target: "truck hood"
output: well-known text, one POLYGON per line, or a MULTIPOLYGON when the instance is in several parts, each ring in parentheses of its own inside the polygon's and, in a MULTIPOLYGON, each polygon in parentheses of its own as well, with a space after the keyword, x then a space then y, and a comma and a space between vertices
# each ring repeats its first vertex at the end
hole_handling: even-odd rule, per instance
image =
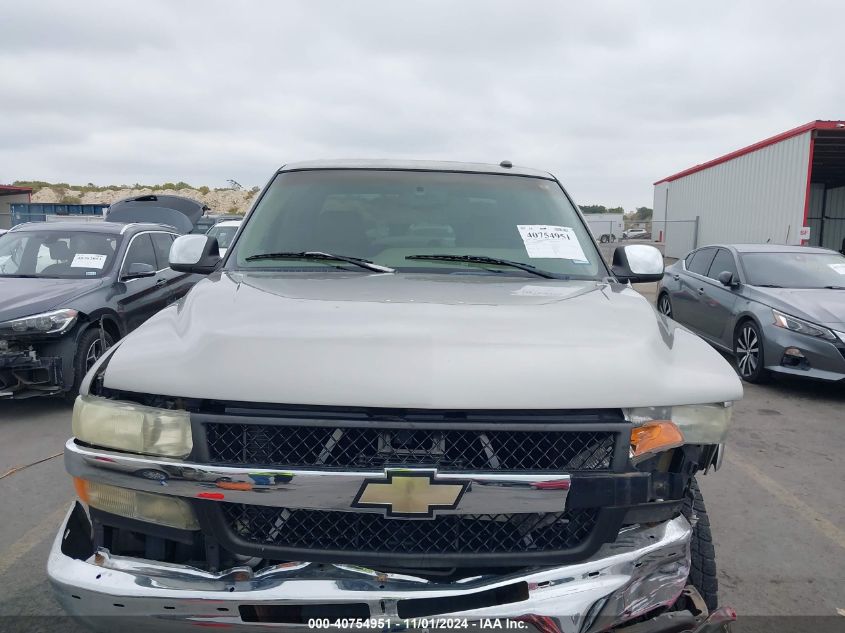
POLYGON ((0 303, 0 322, 36 314, 53 309, 73 306, 64 305, 72 300, 100 286, 102 279, 72 279, 0 277, 0 295, 3 299, 0 303))
POLYGON ((162 311, 128 337, 112 356, 103 379, 106 387, 137 392, 229 401, 376 407, 454 409, 560 409, 691 404, 741 399, 742 389, 735 372, 721 356, 695 335, 657 314, 644 297, 621 284, 465 275, 322 273, 223 273, 214 274, 196 285, 180 303, 162 311))

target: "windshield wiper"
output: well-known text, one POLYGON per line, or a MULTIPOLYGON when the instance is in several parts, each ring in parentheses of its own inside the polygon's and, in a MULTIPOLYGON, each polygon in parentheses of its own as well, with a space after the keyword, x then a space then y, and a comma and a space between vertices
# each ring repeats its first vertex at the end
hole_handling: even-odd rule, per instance
POLYGON ((301 252, 275 252, 252 255, 245 258, 245 261, 274 260, 279 259, 295 259, 325 261, 342 261, 371 271, 389 273, 395 272, 395 270, 389 267, 379 265, 365 259, 316 251, 305 251, 301 252))
POLYGON ((750 284, 757 287, 770 288, 782 288, 782 286, 773 284, 750 284))
POLYGON ((454 261, 462 262, 488 264, 506 266, 522 270, 540 277, 551 279, 568 280, 570 276, 560 275, 536 268, 535 266, 510 260, 486 256, 476 255, 461 255, 434 254, 430 255, 411 255, 404 258, 408 260, 454 261))
POLYGON ((841 290, 845 290, 845 286, 833 285, 828 285, 823 287, 825 288, 823 289, 841 290))

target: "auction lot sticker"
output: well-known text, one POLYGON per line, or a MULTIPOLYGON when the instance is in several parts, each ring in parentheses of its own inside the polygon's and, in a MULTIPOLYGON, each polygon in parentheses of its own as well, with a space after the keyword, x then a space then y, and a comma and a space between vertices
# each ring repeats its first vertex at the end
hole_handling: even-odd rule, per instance
POLYGON ((89 254, 79 253, 74 256, 71 265, 72 268, 91 268, 102 269, 108 256, 101 254, 89 254))
POLYGON ((517 227, 526 249, 530 258, 544 258, 567 259, 575 261, 587 261, 580 244, 572 228, 568 227, 548 225, 518 225, 517 227))

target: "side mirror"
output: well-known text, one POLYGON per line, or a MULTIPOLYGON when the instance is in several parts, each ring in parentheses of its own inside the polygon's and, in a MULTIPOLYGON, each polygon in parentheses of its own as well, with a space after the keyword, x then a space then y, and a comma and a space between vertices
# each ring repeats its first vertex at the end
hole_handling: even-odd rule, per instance
POLYGON ((137 262, 135 263, 130 263, 121 276, 121 280, 126 280, 153 276, 156 274, 156 270, 154 266, 149 264, 137 262))
POLYGON ((659 250, 653 246, 642 244, 631 244, 633 245, 620 246, 615 249, 613 256, 613 261, 611 269, 614 276, 621 282, 642 283, 659 281, 663 278, 664 270, 663 256, 659 250))
POLYGON ((729 271, 724 271, 718 274, 718 280, 722 285, 733 288, 739 286, 739 280, 735 278, 733 274, 729 271))
POLYGON ((170 268, 178 272, 202 274, 208 274, 214 271, 221 261, 217 239, 203 234, 189 234, 177 237, 172 244, 169 256, 170 268))

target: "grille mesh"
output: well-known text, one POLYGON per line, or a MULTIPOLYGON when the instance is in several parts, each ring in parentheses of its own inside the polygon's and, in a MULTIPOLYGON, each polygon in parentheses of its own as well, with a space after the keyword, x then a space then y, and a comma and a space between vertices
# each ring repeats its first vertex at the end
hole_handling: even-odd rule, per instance
POLYGON ((596 521, 597 509, 576 509, 559 513, 521 514, 447 515, 430 520, 408 520, 386 519, 381 514, 290 509, 224 503, 219 505, 229 528, 241 538, 258 544, 312 550, 328 550, 361 553, 467 554, 494 553, 513 553, 564 550, 577 546, 589 535, 596 521))
POLYGON ((443 471, 471 470, 476 471, 549 471, 606 470, 611 467, 615 433, 607 431, 569 431, 459 430, 347 428, 243 424, 230 423, 205 423, 210 461, 220 464, 242 464, 262 466, 310 467, 356 469, 379 468, 390 464, 434 466, 443 471))

